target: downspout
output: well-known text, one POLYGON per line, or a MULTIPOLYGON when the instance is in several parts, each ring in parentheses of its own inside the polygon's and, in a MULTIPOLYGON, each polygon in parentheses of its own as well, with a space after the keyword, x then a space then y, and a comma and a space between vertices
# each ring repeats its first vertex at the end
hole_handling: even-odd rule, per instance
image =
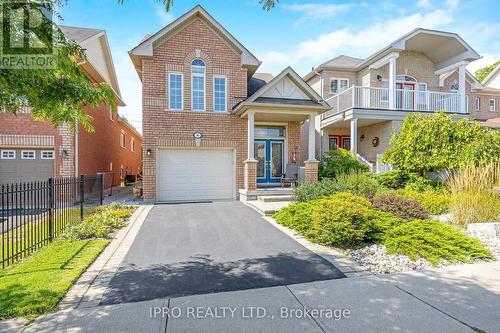
POLYGON ((78 156, 79 152, 78 143, 78 122, 75 126, 75 137, 74 141, 75 147, 75 155, 74 159, 75 169, 75 177, 78 177, 78 170, 79 172, 78 165, 78 156))

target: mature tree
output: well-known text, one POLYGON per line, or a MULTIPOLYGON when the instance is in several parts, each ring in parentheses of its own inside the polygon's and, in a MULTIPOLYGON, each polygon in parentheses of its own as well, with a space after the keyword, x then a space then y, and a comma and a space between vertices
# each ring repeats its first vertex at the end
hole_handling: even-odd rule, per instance
MULTIPOLYGON (((263 9, 268 10, 269 10, 275 7, 275 5, 280 1, 278 0, 259 0, 259 2, 263 7, 263 9)), ((156 0, 160 2, 161 2, 165 5, 166 11, 169 11, 172 5, 173 7, 174 3, 174 0, 156 0)), ((125 2, 127 0, 117 0, 120 4, 125 2)))
POLYGON ((489 66, 487 66, 477 70, 475 73, 475 76, 478 81, 482 82, 494 69, 495 68, 500 64, 500 60, 489 66))
MULTIPOLYGON (((68 40, 50 16, 39 15, 41 22, 36 31, 26 29, 23 20, 33 13, 29 8, 35 1, 28 0, 20 9, 29 15, 12 15, 3 12, 5 20, 7 16, 11 21, 9 34, 23 38, 27 36, 31 38, 35 37, 43 45, 52 45, 54 49, 55 65, 39 68, 0 68, 0 111, 14 114, 25 108, 29 108, 33 119, 49 121, 56 126, 66 123, 73 129, 78 125, 82 125, 86 130, 92 130, 92 117, 84 112, 83 107, 87 105, 96 106, 102 103, 108 103, 114 106, 114 97, 112 89, 106 84, 94 84, 78 66, 78 62, 85 58, 85 52, 81 47, 72 41, 68 40)), ((44 8, 56 15, 55 6, 65 4, 64 0, 48 0, 41 3, 44 8)), ((31 51, 29 42, 22 47, 17 48, 18 55, 29 54, 31 51)), ((1 0, 0 6, 5 2, 1 0)))
POLYGON ((404 170, 420 173, 422 175, 431 170, 438 172, 447 169, 454 169, 462 165, 477 164, 484 162, 500 160, 500 132, 480 126, 479 122, 468 119, 455 120, 453 116, 440 112, 430 115, 413 113, 404 119, 402 129, 391 138, 392 147, 387 150, 383 156, 383 161, 404 170))

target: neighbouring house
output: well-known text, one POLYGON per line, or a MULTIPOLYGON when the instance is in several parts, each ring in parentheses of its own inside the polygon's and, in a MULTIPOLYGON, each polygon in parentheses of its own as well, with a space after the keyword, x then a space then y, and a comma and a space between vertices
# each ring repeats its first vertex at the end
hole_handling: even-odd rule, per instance
MULTIPOLYGON (((500 88, 500 77, 498 68, 481 84, 464 68, 471 62, 480 58, 479 54, 475 51, 457 34, 418 28, 403 36, 394 42, 365 59, 361 59, 342 55, 332 59, 314 68, 303 78, 332 107, 329 111, 316 118, 316 150, 320 152, 340 147, 349 150, 362 161, 368 164, 373 171, 382 172, 391 167, 380 162, 380 158, 388 147, 390 138, 400 127, 404 118, 414 112, 428 113, 443 110, 460 118, 474 118, 482 121, 499 116, 500 88)), ((309 137, 303 134, 301 140, 303 145, 307 144, 309 137)))
MULTIPOLYGON (((16 115, 0 113, 0 184, 27 181, 44 181, 51 177, 73 177, 83 174, 90 175, 98 173, 107 173, 107 183, 113 175, 113 183, 117 186, 126 175, 137 175, 141 173, 142 137, 131 124, 108 105, 104 104, 95 108, 85 106, 85 111, 93 117, 95 132, 89 133, 81 128, 72 134, 67 125, 55 127, 48 123, 33 120, 27 110, 21 111, 16 115)), ((78 65, 94 83, 108 83, 114 91, 117 106, 124 106, 121 96, 105 31, 97 29, 61 26, 62 31, 68 38, 73 40, 86 50, 86 59, 78 65)))
POLYGON ((308 146, 300 145, 300 127, 303 120, 313 119, 330 108, 308 84, 289 67, 276 76, 257 72, 261 62, 219 23, 199 5, 192 9, 153 35, 149 35, 129 53, 142 83, 144 151, 143 162, 144 199, 156 201, 178 201, 232 199, 239 197, 243 200, 252 200, 258 187, 279 183, 287 164, 304 165, 305 180, 317 180, 318 163, 315 159, 315 129, 313 120, 307 131, 310 137, 308 146), (301 159, 302 152, 307 158, 301 159))

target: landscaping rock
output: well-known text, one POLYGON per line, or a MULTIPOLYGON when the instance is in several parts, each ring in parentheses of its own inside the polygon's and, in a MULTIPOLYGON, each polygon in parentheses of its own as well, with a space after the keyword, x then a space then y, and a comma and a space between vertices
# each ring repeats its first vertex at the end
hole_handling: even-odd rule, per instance
POLYGON ((478 223, 470 224, 466 227, 469 233, 480 234, 486 237, 495 238, 500 238, 500 223, 498 222, 493 222, 489 223, 478 223))
POLYGON ((425 269, 432 267, 431 263, 424 259, 420 259, 413 261, 409 258, 407 256, 401 255, 388 254, 386 248, 382 245, 375 244, 359 249, 347 250, 347 255, 356 261, 364 268, 375 273, 386 273, 401 272, 425 269))

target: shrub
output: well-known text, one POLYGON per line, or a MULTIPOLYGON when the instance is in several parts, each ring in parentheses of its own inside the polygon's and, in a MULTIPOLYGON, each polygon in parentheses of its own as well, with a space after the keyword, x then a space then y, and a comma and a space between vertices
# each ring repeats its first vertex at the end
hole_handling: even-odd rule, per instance
POLYGON ((412 175, 409 180, 405 186, 405 190, 406 189, 410 191, 422 192, 437 191, 442 191, 443 187, 443 185, 440 181, 436 180, 432 180, 412 174, 412 175))
POLYGON ((363 196, 368 198, 372 198, 383 189, 372 174, 366 173, 361 173, 355 172, 353 173, 341 175, 336 178, 336 182, 335 186, 337 192, 343 191, 345 192, 347 191, 357 195, 363 196))
POLYGON ((364 172, 368 171, 368 166, 358 161, 349 151, 342 149, 335 149, 335 150, 324 152, 319 167, 319 176, 322 178, 334 178, 342 174, 354 172, 364 172))
POLYGON ((373 202, 374 207, 381 211, 385 212, 390 213, 406 220, 425 219, 429 218, 430 214, 428 210, 421 205, 417 200, 404 198, 393 193, 389 193, 376 197, 373 202))
POLYGON ((304 202, 321 198, 322 197, 331 195, 336 192, 335 181, 331 179, 323 179, 319 181, 308 183, 302 183, 299 187, 295 188, 293 192, 294 196, 294 200, 298 202, 304 202))
POLYGON ((311 215, 313 206, 313 202, 300 202, 288 206, 280 210, 273 215, 273 217, 278 223, 291 228, 297 231, 302 233, 308 229, 309 229, 312 220, 311 215))
POLYGON ((450 206, 450 210, 453 215, 453 223, 460 227, 465 228, 468 224, 474 223, 500 221, 500 194, 493 189, 500 185, 500 164, 492 164, 488 165, 463 167, 454 173, 449 173, 447 177, 447 184, 452 194, 450 206))
POLYGON ((410 179, 410 173, 406 171, 397 169, 378 175, 377 178, 378 182, 385 187, 392 189, 401 189, 405 187, 407 183, 410 179))
POLYGON ((406 222, 405 220, 390 213, 379 211, 371 208, 370 215, 370 229, 367 233, 365 237, 366 241, 378 241, 382 239, 384 234, 388 231, 406 222))
POLYGON ((419 258, 423 258, 434 264, 438 263, 443 260, 450 262, 463 262, 468 263, 477 259, 492 258, 491 253, 477 240, 467 236, 454 228, 437 221, 427 220, 416 220, 411 222, 402 224, 388 231, 384 236, 383 241, 389 253, 396 253, 405 255, 414 260, 419 258))
POLYGON ((95 238, 110 238, 111 234, 113 230, 123 228, 126 224, 124 219, 130 216, 134 208, 125 206, 118 204, 112 204, 107 206, 99 207, 94 214, 90 215, 83 220, 85 221, 69 227, 62 235, 62 239, 69 240, 79 240, 95 238))
POLYGON ((309 239, 315 242, 326 245, 338 245, 343 246, 356 244, 364 240, 366 234, 370 229, 369 213, 370 209, 363 204, 358 203, 360 200, 351 194, 343 194, 341 198, 334 196, 328 198, 320 199, 314 202, 311 217, 311 227, 305 232, 305 236, 309 239), (346 198, 353 198, 349 202, 346 198))
POLYGON ((437 215, 448 213, 450 205, 451 198, 449 195, 431 190, 420 192, 408 190, 397 190, 395 193, 405 198, 414 199, 416 200, 432 214, 437 215))

